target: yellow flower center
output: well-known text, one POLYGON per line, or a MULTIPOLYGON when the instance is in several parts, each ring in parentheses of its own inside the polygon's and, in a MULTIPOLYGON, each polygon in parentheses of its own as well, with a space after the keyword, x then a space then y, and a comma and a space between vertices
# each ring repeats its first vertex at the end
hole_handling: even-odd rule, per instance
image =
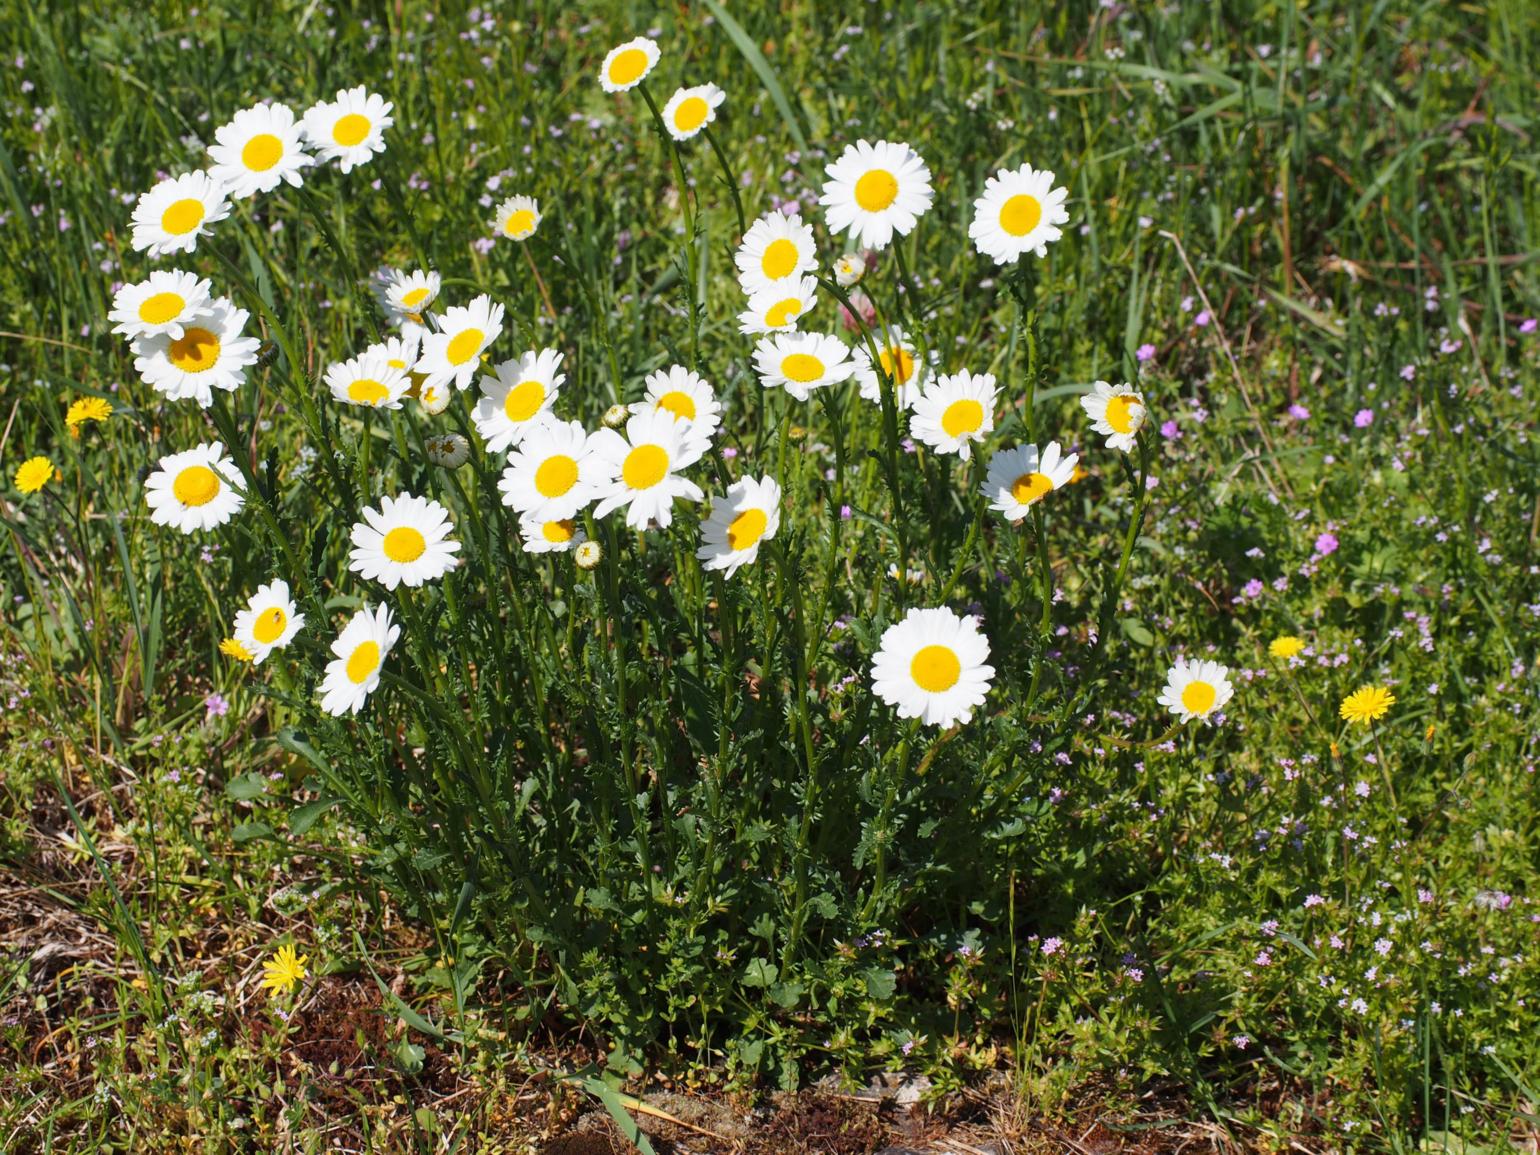
POLYGON ((907 383, 913 374, 915 366, 915 359, 907 350, 900 346, 893 346, 880 350, 879 355, 880 363, 884 374, 892 378, 900 384, 907 383))
POLYGON ((463 365, 478 355, 484 343, 484 334, 482 330, 474 328, 468 328, 455 335, 448 344, 446 354, 448 361, 455 366, 463 365))
POLYGON ((283 635, 287 624, 287 615, 282 607, 273 606, 257 616, 253 624, 253 636, 257 642, 266 645, 271 645, 283 635))
POLYGON ((1213 707, 1216 700, 1216 692, 1213 686, 1203 681, 1193 681, 1184 688, 1181 695, 1181 700, 1185 709, 1194 715, 1206 715, 1213 707))
POLYGON ((960 660, 952 649, 946 646, 933 644, 924 647, 917 652, 911 662, 911 675, 914 681, 921 689, 931 693, 940 693, 952 688, 960 678, 961 670, 960 660))
POLYGON ((800 313, 802 304, 800 298, 794 297, 777 302, 766 311, 765 318, 766 324, 771 327, 781 327, 791 323, 800 313))
POLYGON ((513 422, 524 422, 531 418, 539 409, 547 396, 543 383, 537 380, 526 380, 513 387, 505 397, 504 406, 506 417, 513 422))
POLYGON ((367 137, 371 130, 371 123, 366 116, 356 113, 350 113, 341 117, 335 122, 332 132, 334 142, 343 147, 352 147, 357 145, 367 137))
POLYGON ((1042 207, 1037 198, 1027 194, 1018 194, 1009 198, 1001 208, 999 219, 1001 228, 1010 235, 1018 237, 1025 236, 1037 227, 1041 219, 1042 207))
POLYGON ((1040 472, 1031 472, 1020 476, 1012 484, 1011 493, 1014 500, 1025 505, 1029 505, 1039 500, 1054 488, 1052 481, 1048 476, 1040 472))
POLYGON ((408 564, 418 559, 425 552, 426 542, 422 533, 413 527, 401 526, 390 530, 383 538, 383 551, 390 560, 399 564, 408 564))
POLYGON ((211 368, 219 359, 221 343, 218 337, 209 330, 194 326, 185 329, 182 337, 171 342, 168 351, 168 356, 172 364, 181 371, 191 373, 203 372, 211 368))
POLYGON ((1106 411, 1106 422, 1119 434, 1128 434, 1134 432, 1135 428, 1133 412, 1135 408, 1142 404, 1140 397, 1135 394, 1121 394, 1108 399, 1106 411))
POLYGON ((408 308, 415 308, 427 299, 431 293, 431 289, 425 286, 419 286, 408 291, 401 296, 401 303, 408 308))
POLYGON ((205 216, 205 207, 199 199, 185 198, 172 203, 163 213, 161 224, 164 231, 173 235, 181 235, 191 232, 200 226, 205 216))
POLYGON ((268 133, 254 135, 243 147, 241 154, 242 162, 247 169, 257 172, 264 172, 272 168, 283 155, 283 145, 278 136, 268 133))
POLYGON ((360 404, 375 406, 386 400, 389 395, 389 389, 380 382, 370 379, 360 379, 350 383, 347 392, 350 400, 360 404))
POLYGON ((697 131, 706 120, 710 110, 708 103, 700 96, 691 96, 682 101, 675 111, 674 119, 676 128, 681 132, 687 133, 697 131))
POLYGON ((617 54, 611 62, 609 70, 609 79, 614 85, 623 86, 633 84, 645 75, 649 66, 648 55, 640 48, 629 48, 617 54))
POLYGON ((519 238, 527 235, 533 231, 536 223, 536 217, 533 210, 525 208, 517 210, 511 213, 504 227, 505 234, 511 237, 519 238))
POLYGON ((546 541, 556 544, 561 544, 571 541, 575 535, 575 524, 573 519, 547 521, 542 528, 542 533, 546 541))
POLYGON ((941 423, 943 428, 948 435, 955 438, 965 434, 977 432, 983 423, 984 413, 981 403, 973 399, 962 399, 952 402, 943 413, 941 423))
POLYGON ((796 245, 790 239, 780 238, 771 242, 765 249, 761 257, 762 272, 769 280, 779 280, 791 274, 797 266, 799 255, 796 245))
POLYGON ((627 487, 634 490, 644 490, 657 485, 667 473, 670 463, 668 453, 660 446, 647 444, 636 447, 629 452, 622 466, 622 478, 627 487))
POLYGON ((760 509, 749 509, 740 514, 732 521, 727 530, 726 536, 729 547, 734 550, 743 550, 757 543, 764 533, 768 523, 767 515, 760 509))
POLYGON ((782 364, 782 373, 787 379, 800 383, 807 383, 818 379, 825 374, 825 365, 818 357, 805 353, 792 353, 784 358, 782 364))
POLYGON ((578 466, 575 460, 569 456, 558 454, 550 457, 537 468, 535 476, 535 487, 540 494, 547 498, 559 497, 565 494, 576 484, 579 474, 578 466))
POLYGON ((200 464, 184 467, 175 478, 173 484, 173 493, 177 501, 187 507, 200 507, 211 501, 219 492, 221 487, 218 475, 208 466, 200 464))
POLYGON ((147 324, 162 325, 174 320, 186 306, 186 301, 181 295, 169 291, 154 294, 142 302, 139 308, 140 319, 147 324))
POLYGON ((884 169, 873 169, 860 177, 856 183, 854 195, 858 205, 867 212, 879 212, 888 208, 896 198, 898 191, 898 182, 893 174, 884 169))
POLYGON ((678 419, 694 420, 697 415, 697 409, 693 398, 687 393, 676 390, 663 395, 656 401, 656 408, 670 412, 678 419))
POLYGON ((374 640, 368 640, 357 646, 347 660, 345 671, 348 678, 355 684, 363 684, 380 665, 380 647, 374 640))

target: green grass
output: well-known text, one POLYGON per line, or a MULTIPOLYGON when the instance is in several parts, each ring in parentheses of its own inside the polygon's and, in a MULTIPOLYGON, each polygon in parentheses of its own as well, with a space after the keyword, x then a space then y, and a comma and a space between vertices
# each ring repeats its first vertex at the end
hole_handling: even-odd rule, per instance
MULTIPOLYGON (((10 289, 0 304, 0 520, 0 828, 7 946, 0 958, 0 1146, 53 1151, 353 1143, 432 1150, 508 1134, 494 1105, 520 1073, 543 1065, 640 1089, 659 1071, 703 1089, 757 1089, 887 1069, 925 1072, 942 1100, 1006 1068, 1023 1117, 1073 1110, 1090 1088, 1129 1115, 1145 1090, 1172 1086, 1244 1143, 1388 1150, 1499 1142, 1540 1115, 1535 1019, 1537 530, 1534 76, 1540 19, 1529 4, 1478 5, 890 6, 523 7, 478 22, 415 4, 370 23, 316 6, 0 9, 0 247, 10 289), (774 475, 787 493, 780 534, 731 580, 703 572, 693 556, 707 507, 680 502, 666 532, 586 519, 606 558, 587 574, 566 555, 526 555, 463 393, 436 419, 417 405, 367 420, 331 401, 320 376, 388 328, 363 280, 379 264, 438 269, 448 305, 485 293, 508 309, 493 361, 545 346, 566 355, 558 413, 591 429, 658 367, 695 366, 723 399, 722 449, 688 472, 711 496, 734 477, 774 475), (1002 386, 995 430, 969 463, 902 444, 904 416, 839 385, 802 404, 758 384, 733 271, 739 224, 794 198, 816 230, 823 271, 844 249, 816 204, 826 164, 859 137, 908 141, 931 166, 935 204, 859 287, 933 349, 942 369, 994 373, 1002 386), (396 103, 386 153, 346 176, 323 162, 295 189, 243 200, 189 258, 150 262, 127 245, 133 199, 163 174, 200 168, 216 127, 259 98, 306 106, 360 82, 396 103), (250 312, 274 359, 208 412, 154 394, 106 319, 115 285, 169 266, 196 269, 250 312), (987 704, 956 732, 905 724, 869 688, 878 638, 911 606, 979 613, 997 673, 987 704), (347 570, 348 531, 362 509, 405 490, 447 505, 464 564, 441 582, 389 594, 347 570), (974 252, 966 230, 986 177, 1026 162, 1053 170, 1072 198, 1064 239, 1011 274, 974 252), (150 523, 142 482, 159 457, 216 438, 238 448, 251 499, 228 527, 188 537, 150 523), (606 96, 594 79, 603 53, 654 22, 662 54, 649 94, 712 80, 729 93, 709 142, 663 142, 639 93, 606 96), (385 600, 404 626, 383 684, 356 721, 323 716, 314 690, 336 632, 359 604, 385 600), (990 453, 1033 438, 1077 446, 1088 474, 1012 528, 977 496, 990 453), (218 653, 249 592, 286 577, 309 620, 293 646, 254 670, 218 653), (1170 731, 1156 697, 1178 653, 1225 662, 1237 688, 1222 725, 1170 731), (1095 379, 1137 380, 1152 409, 1139 453, 1123 457, 1092 433, 1077 400, 1095 379), (516 191, 539 197, 546 218, 529 244, 480 244, 496 201, 516 191), (259 991, 260 963, 283 941, 307 954, 312 974, 293 997, 259 991), (1364 683, 1392 685, 1398 702, 1373 730, 1343 726, 1338 702, 1364 683), (472 458, 452 472, 424 460, 424 437, 461 430, 472 458), (110 397, 114 416, 72 439, 64 410, 80 396, 110 397), (62 477, 36 496, 10 483, 30 455, 48 455, 62 477), (1283 633, 1310 644, 1294 668, 1267 655, 1283 633)), ((806 325, 854 343, 828 285, 806 325)))

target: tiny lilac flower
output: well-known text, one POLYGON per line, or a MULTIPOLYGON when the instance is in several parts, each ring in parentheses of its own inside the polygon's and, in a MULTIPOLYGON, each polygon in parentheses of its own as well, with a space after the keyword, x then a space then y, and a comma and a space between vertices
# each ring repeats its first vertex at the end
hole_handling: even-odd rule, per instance
POLYGON ((1314 545, 1316 556, 1324 557, 1336 552, 1339 547, 1339 542, 1336 536, 1329 532, 1322 532, 1316 539, 1314 545))
POLYGON ((1369 427, 1373 422, 1375 414, 1373 408, 1364 408, 1356 412, 1354 419, 1354 426, 1361 429, 1369 427))
MULTIPOLYGON (((1144 363, 1153 360, 1156 354, 1156 346, 1150 343, 1140 344, 1136 351, 1136 357, 1139 362, 1144 363)), ((1530 325, 1534 322, 1528 322, 1530 325)))

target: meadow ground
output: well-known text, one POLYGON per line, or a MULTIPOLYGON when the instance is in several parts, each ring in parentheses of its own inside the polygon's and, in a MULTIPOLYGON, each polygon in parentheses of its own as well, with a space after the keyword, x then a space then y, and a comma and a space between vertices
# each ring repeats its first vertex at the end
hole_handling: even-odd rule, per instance
POLYGON ((1177 1150, 1533 1151, 1540 1138, 1540 833, 1536 798, 1540 352, 1535 95, 1540 9, 1529 3, 928 4, 46 5, 0 0, 0 524, 0 1147, 7 1151, 570 1151, 1177 1150), (161 180, 208 171, 213 220, 188 252, 145 251, 192 193, 141 201, 161 180), (253 105, 320 106, 303 140, 253 105), (136 283, 184 269, 166 321, 136 283), (564 443, 586 502, 547 492, 564 443), (920 1090, 916 1109, 862 1097, 878 1078, 920 1090), (709 83, 726 95, 702 132, 685 93, 709 83), (376 269, 434 272, 385 302, 376 269), (1042 239, 1002 264, 992 244, 1042 239), (226 457, 162 460, 220 442, 226 457), (361 85, 381 103, 327 103, 361 85))

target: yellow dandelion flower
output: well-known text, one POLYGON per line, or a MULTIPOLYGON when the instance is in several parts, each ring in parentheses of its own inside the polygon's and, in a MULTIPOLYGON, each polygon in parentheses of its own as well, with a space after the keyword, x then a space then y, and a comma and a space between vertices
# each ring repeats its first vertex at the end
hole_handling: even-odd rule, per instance
POLYGON ((1436 726, 1430 723, 1425 731, 1424 742, 1431 742, 1436 732, 1436 726))
POLYGON ((80 427, 89 422, 105 422, 112 414, 113 408, 110 402, 101 397, 83 397, 72 402, 68 408, 65 420, 71 436, 78 438, 80 434, 80 427))
POLYGON ((1294 657, 1301 653, 1305 647, 1305 643, 1302 638, 1292 635, 1284 635, 1273 640, 1269 646, 1269 653, 1272 657, 1284 660, 1294 657))
POLYGON ((305 965, 309 956, 299 956, 292 945, 286 944, 279 948, 274 955, 263 964, 264 976, 260 985, 271 992, 275 997, 280 993, 289 993, 309 974, 305 965))
POLYGON ((1340 717, 1350 723, 1358 723, 1366 725, 1384 716, 1397 699, 1387 687, 1371 686, 1362 687, 1344 699, 1339 710, 1340 717))
POLYGON ((237 661, 249 663, 253 661, 254 657, 250 650, 234 637, 223 639, 219 646, 220 652, 237 661))
POLYGON ((42 456, 34 456, 26 461, 16 470, 13 480, 14 484, 19 491, 25 494, 37 493, 44 485, 58 476, 58 472, 49 459, 42 456))

